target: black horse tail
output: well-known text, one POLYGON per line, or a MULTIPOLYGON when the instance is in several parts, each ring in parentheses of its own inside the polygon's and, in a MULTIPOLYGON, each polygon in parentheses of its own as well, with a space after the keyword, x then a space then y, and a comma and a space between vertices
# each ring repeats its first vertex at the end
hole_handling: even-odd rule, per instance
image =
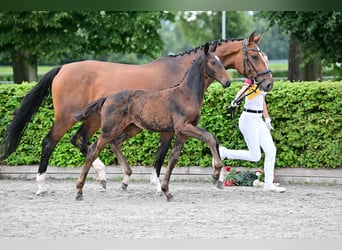
POLYGON ((27 125, 38 110, 44 100, 50 92, 53 80, 60 70, 62 66, 59 66, 54 68, 44 75, 35 87, 25 95, 21 102, 20 107, 15 111, 13 119, 6 129, 2 143, 0 147, 0 160, 6 159, 9 155, 15 151, 18 146, 27 125))
POLYGON ((102 97, 88 104, 84 109, 77 113, 74 113, 73 116, 77 121, 82 121, 86 119, 92 114, 100 111, 106 99, 106 97, 102 97))

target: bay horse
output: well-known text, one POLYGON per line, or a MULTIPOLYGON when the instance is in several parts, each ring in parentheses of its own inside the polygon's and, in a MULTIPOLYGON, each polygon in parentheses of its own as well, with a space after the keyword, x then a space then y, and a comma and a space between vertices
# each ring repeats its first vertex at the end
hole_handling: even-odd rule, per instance
POLYGON ((124 178, 122 184, 124 189, 127 187, 129 178, 132 172, 125 159, 120 149, 121 140, 116 140, 121 134, 135 126, 141 131, 144 129, 153 132, 170 132, 175 133, 176 137, 162 185, 162 190, 169 202, 173 197, 169 189, 169 182, 172 171, 177 162, 184 144, 189 137, 197 138, 208 144, 212 153, 214 172, 213 176, 219 176, 223 165, 218 152, 218 143, 214 136, 204 129, 197 127, 201 116, 201 109, 205 91, 212 82, 216 79, 225 88, 230 85, 230 79, 224 67, 219 59, 214 53, 215 47, 209 52, 209 42, 204 47, 204 53, 199 55, 190 66, 182 82, 172 87, 162 90, 123 90, 115 93, 107 97, 100 98, 90 103, 81 111, 73 115, 77 121, 85 120, 94 113, 100 113, 101 119, 101 132, 98 138, 89 148, 85 163, 76 185, 77 189, 76 199, 79 200, 83 199, 83 187, 92 162, 97 158, 100 152, 108 142, 111 148, 116 155, 124 171, 124 178))
MULTIPOLYGON (((37 195, 46 194, 46 173, 49 159, 54 149, 63 136, 76 122, 72 114, 82 109, 92 101, 124 89, 149 89, 162 90, 180 82, 190 64, 203 49, 203 45, 174 56, 165 56, 143 65, 133 65, 95 61, 90 60, 65 64, 54 68, 44 75, 35 87, 24 96, 20 106, 16 111, 13 119, 6 129, 0 150, 0 160, 5 160, 18 146, 27 124, 38 110, 43 101, 51 90, 54 110, 54 125, 42 141, 42 152, 36 180, 38 185, 37 195)), ((262 59, 258 45, 262 35, 255 35, 254 31, 247 39, 240 39, 218 40, 212 41, 210 45, 217 45, 216 54, 220 59, 226 69, 233 68, 246 77, 253 78, 254 82, 260 82, 260 88, 266 92, 272 90, 273 80, 271 72, 262 59)), ((87 155, 89 139, 99 129, 101 121, 99 115, 95 114, 84 120, 80 128, 71 139, 72 144, 79 149, 83 155, 87 155)), ((152 175, 152 179, 158 188, 160 184, 159 177, 161 167, 174 134, 170 132, 161 132, 156 155, 156 159, 152 175)), ((93 163, 98 179, 104 188, 106 183, 105 165, 97 158, 93 163)))

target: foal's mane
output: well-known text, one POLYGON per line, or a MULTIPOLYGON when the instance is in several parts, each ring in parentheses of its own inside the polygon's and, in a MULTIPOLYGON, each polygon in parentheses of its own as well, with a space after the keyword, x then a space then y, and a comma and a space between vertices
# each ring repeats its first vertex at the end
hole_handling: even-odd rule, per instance
MULTIPOLYGON (((197 57, 196 56, 193 60, 185 73, 183 77, 179 82, 169 88, 173 88, 178 86, 183 82, 190 71, 190 69, 192 69, 194 65, 195 64, 204 63, 202 62, 204 61, 199 59, 204 56, 204 53, 199 54, 197 57)), ((203 46, 204 48, 204 45, 203 46)))
MULTIPOLYGON (((168 55, 168 57, 177 57, 191 54, 192 53, 196 53, 199 51, 197 50, 202 50, 204 48, 205 44, 203 44, 201 45, 196 47, 188 50, 184 52, 178 54, 172 55, 168 55)), ((230 39, 221 39, 215 40, 210 42, 210 46, 215 45, 221 45, 222 43, 226 43, 231 42, 244 40, 240 38, 232 38, 230 39)))

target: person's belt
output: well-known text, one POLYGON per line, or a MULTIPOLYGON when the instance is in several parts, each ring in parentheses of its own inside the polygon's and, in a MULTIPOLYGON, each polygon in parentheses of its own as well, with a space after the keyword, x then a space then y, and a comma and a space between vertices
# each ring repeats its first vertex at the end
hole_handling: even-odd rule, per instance
POLYGON ((244 111, 247 112, 259 114, 259 113, 263 113, 263 110, 252 110, 244 108, 244 111))

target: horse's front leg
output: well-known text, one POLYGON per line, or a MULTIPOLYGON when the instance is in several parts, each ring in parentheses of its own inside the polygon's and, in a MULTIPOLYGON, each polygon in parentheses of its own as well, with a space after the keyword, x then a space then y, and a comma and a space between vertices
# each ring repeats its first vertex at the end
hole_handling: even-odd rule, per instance
POLYGON ((150 180, 150 183, 154 185, 158 194, 162 194, 160 179, 159 180, 162 165, 163 165, 164 160, 171 143, 174 133, 175 132, 164 132, 160 134, 160 136, 158 146, 156 154, 156 159, 150 180))
POLYGON ((168 164, 163 181, 161 187, 162 190, 167 199, 167 201, 171 201, 173 200, 173 196, 169 190, 169 183, 172 172, 174 168, 178 161, 179 156, 180 158, 181 151, 186 140, 186 137, 180 136, 176 136, 176 137, 172 151, 169 158, 168 164))

